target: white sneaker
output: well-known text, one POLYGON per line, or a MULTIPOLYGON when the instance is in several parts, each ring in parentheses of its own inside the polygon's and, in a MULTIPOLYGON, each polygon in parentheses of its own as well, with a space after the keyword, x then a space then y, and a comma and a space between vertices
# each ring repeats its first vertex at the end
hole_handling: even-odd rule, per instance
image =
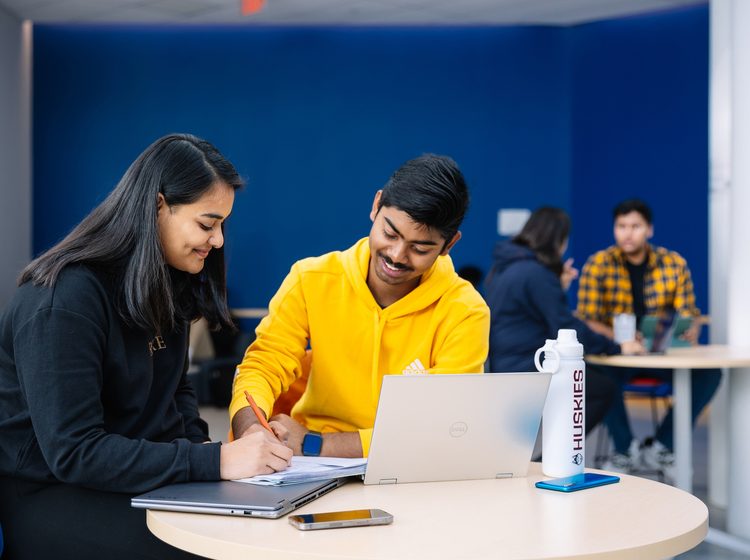
POLYGON ((641 454, 641 459, 643 464, 646 468, 656 470, 662 473, 666 482, 673 483, 675 476, 674 454, 660 442, 654 439, 649 442, 645 442, 641 454))
POLYGON ((601 468, 608 471, 628 474, 637 470, 641 464, 641 457, 640 444, 637 439, 633 439, 626 454, 616 452, 607 460, 603 463, 601 468))

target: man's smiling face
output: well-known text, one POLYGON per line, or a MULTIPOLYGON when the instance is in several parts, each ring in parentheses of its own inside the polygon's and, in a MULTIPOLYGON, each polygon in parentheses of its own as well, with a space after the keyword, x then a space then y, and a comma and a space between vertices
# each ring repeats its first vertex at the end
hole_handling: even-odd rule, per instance
POLYGON ((401 297, 419 285, 420 277, 431 268, 439 256, 447 253, 460 236, 460 232, 448 243, 437 230, 416 222, 405 212, 394 207, 384 206, 378 208, 380 197, 379 192, 375 199, 370 216, 373 222, 369 237, 369 243, 371 255, 367 283, 374 292, 392 289, 399 290, 401 297))

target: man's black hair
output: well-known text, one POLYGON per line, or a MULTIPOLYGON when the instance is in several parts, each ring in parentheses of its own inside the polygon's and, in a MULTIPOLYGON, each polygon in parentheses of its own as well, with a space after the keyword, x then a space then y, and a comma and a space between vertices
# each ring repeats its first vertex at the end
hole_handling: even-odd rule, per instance
POLYGON ((634 211, 639 213, 646 221, 650 226, 652 223, 652 212, 650 208, 646 203, 639 199, 629 199, 619 203, 613 210, 613 221, 616 221, 618 217, 628 214, 634 211))
POLYGON ((379 207, 394 207, 406 213, 417 223, 438 230, 446 243, 454 237, 463 220, 468 207, 469 200, 468 189, 463 175, 455 162, 450 157, 431 154, 426 154, 408 161, 396 170, 383 188, 379 207))

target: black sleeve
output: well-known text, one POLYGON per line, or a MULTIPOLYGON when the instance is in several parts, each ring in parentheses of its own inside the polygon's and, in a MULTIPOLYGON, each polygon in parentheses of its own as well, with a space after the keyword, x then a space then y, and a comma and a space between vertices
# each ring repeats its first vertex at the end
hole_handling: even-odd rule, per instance
POLYGON ((219 480, 220 444, 199 444, 183 439, 165 443, 129 438, 104 431, 104 411, 100 396, 103 384, 103 366, 106 347, 104 330, 86 307, 75 307, 83 313, 53 307, 39 310, 17 331, 14 340, 15 359, 21 387, 42 454, 53 475, 61 481, 101 490, 125 492, 141 492, 169 483, 193 480, 219 480))
POLYGON ((187 374, 189 363, 188 357, 186 352, 185 361, 185 366, 175 396, 176 405, 183 418, 187 439, 192 442, 197 443, 201 443, 209 441, 208 430, 208 426, 206 422, 200 418, 196 394, 187 374))
POLYGON ((566 295, 562 288, 559 278, 549 270, 543 267, 543 272, 533 275, 527 287, 527 297, 536 315, 546 322, 551 338, 556 338, 558 329, 576 329, 578 340, 583 344, 585 353, 594 354, 619 354, 621 350, 619 345, 607 337, 593 331, 582 321, 574 315, 569 307, 566 295))

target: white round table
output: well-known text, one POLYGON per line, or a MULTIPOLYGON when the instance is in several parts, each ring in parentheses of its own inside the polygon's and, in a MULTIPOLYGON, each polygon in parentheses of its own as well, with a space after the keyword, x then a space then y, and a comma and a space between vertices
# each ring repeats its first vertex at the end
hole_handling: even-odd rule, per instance
POLYGON ((473 559, 559 559, 563 558, 660 559, 677 555, 694 547, 704 539, 708 526, 708 510, 700 500, 681 490, 650 480, 624 475, 620 483, 567 494, 534 488, 534 483, 543 478, 539 464, 532 464, 528 478, 369 486, 351 482, 299 509, 299 513, 371 508, 381 508, 394 515, 393 525, 302 532, 292 527, 286 518, 271 520, 148 510, 147 525, 157 537, 174 546, 212 559, 323 560, 473 559))

